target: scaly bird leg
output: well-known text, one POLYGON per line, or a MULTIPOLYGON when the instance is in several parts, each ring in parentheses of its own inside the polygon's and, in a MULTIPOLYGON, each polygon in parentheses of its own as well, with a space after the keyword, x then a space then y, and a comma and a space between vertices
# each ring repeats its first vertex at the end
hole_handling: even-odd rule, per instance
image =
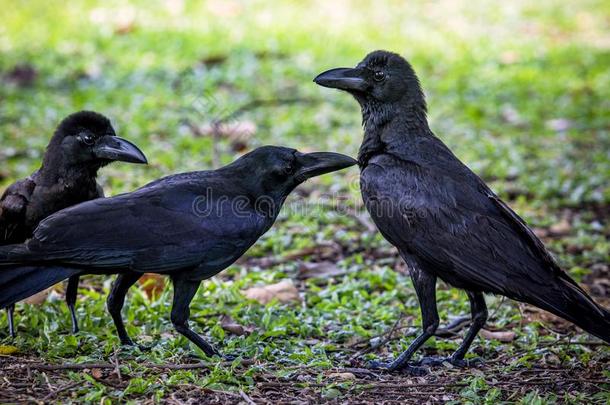
POLYGON ((186 280, 186 279, 179 277, 172 278, 174 289, 174 295, 171 313, 171 320, 176 330, 187 338, 196 345, 208 356, 220 355, 219 351, 206 341, 198 334, 189 328, 188 322, 190 315, 190 311, 189 306, 200 285, 199 281, 186 280))
POLYGON ((72 324, 72 333, 75 334, 79 331, 78 323, 75 312, 75 305, 77 298, 77 293, 79 282, 79 276, 77 275, 69 278, 65 296, 65 300, 70 312, 72 324))
POLYGON ((6 308, 8 325, 9 329, 9 334, 11 338, 15 338, 16 336, 15 330, 14 327, 14 321, 13 317, 15 305, 13 304, 6 308))
POLYGON ((483 362, 479 359, 475 359, 463 360, 466 354, 471 345, 481 328, 485 325, 488 315, 487 308, 483 294, 479 292, 474 292, 466 291, 470 302, 472 319, 472 324, 458 349, 448 358, 424 358, 420 364, 435 366, 447 362, 457 367, 466 367, 483 362))
POLYGON ((123 322, 121 313, 125 300, 126 293, 129 289, 143 274, 134 272, 132 273, 123 273, 118 275, 107 298, 107 308, 113 320, 120 340, 122 345, 132 346, 136 345, 128 335, 123 322))
POLYGON ((434 336, 439 324, 439 318, 436 303, 436 296, 435 292, 436 284, 436 277, 411 265, 411 276, 417 295, 420 305, 422 316, 422 321, 423 331, 400 356, 390 363, 373 362, 371 366, 375 368, 383 368, 392 371, 406 371, 415 374, 421 375, 427 372, 425 368, 408 365, 414 353, 431 337, 434 336))

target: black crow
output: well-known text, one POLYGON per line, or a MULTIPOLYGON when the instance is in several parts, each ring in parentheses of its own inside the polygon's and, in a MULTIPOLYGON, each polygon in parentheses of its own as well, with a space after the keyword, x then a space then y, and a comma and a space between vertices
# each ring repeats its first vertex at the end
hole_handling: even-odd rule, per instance
POLYGON ((58 212, 42 221, 26 244, 0 247, 0 309, 31 295, 63 279, 86 273, 119 274, 107 301, 109 311, 115 323, 121 342, 127 345, 134 344, 126 332, 121 316, 126 290, 144 273, 167 274, 173 282, 174 292, 171 320, 177 330, 210 356, 219 353, 188 325, 189 305, 202 280, 208 279, 232 264, 272 226, 285 199, 294 188, 309 178, 354 165, 356 160, 341 154, 325 152, 303 154, 293 149, 269 146, 259 148, 241 157, 231 164, 217 170, 177 174, 157 180, 133 192, 113 197, 89 201, 58 212))
MULTIPOLYGON (((96 180, 97 173, 100 168, 114 161, 121 161, 133 163, 146 163, 146 157, 135 145, 128 141, 117 137, 109 120, 103 115, 89 111, 81 111, 68 116, 60 123, 51 139, 44 155, 41 167, 30 176, 9 186, 0 199, 0 245, 21 243, 31 236, 33 231, 42 219, 60 210, 88 200, 103 197, 103 190, 96 180)), ((66 292, 66 301, 70 310, 74 334, 79 330, 74 310, 78 284, 78 276, 70 278, 66 292)), ((7 308, 10 335, 14 337, 13 316, 13 305, 7 308)))
MULTIPOLYGON (((348 91, 360 103, 363 119, 364 137, 359 153, 359 164, 361 171, 361 191, 366 207, 383 236, 398 249, 409 268, 422 311, 423 331, 397 359, 390 363, 376 365, 392 370, 407 369, 416 372, 424 370, 409 366, 409 361, 416 350, 434 334, 439 324, 435 293, 436 277, 455 287, 465 290, 470 301, 472 316, 472 325, 460 346, 448 361, 457 366, 466 365, 465 355, 473 340, 486 321, 488 315, 483 293, 498 294, 539 307, 570 321, 603 340, 610 343, 610 313, 592 300, 581 287, 562 270, 525 222, 500 199, 432 133, 428 125, 426 102, 416 74, 409 63, 399 55, 384 51, 374 51, 354 68, 339 68, 326 71, 313 79, 318 85, 348 91)), ((428 359, 422 364, 438 364, 443 359, 428 359)))

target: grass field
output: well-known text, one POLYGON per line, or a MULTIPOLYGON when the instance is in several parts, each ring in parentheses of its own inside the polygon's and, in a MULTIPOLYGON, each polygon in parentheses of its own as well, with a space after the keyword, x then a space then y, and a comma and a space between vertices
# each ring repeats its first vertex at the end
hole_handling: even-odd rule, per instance
MULTIPOLYGON (((0 0, 0 189, 35 170, 54 127, 62 117, 78 109, 93 109, 111 117, 119 134, 139 144, 152 163, 146 167, 116 164, 102 170, 100 180, 109 196, 128 191, 169 173, 206 169, 229 162, 246 151, 269 143, 309 150, 333 150, 356 156, 362 134, 359 108, 349 96, 313 85, 312 78, 326 68, 355 65, 369 51, 381 48, 401 53, 412 62, 426 91, 432 129, 540 234, 558 260, 598 301, 610 307, 610 7, 609 1, 492 1, 315 1, 291 2, 235 1, 72 2, 0 0), (221 131, 211 129, 222 120, 221 131)), ((369 359, 393 357, 407 347, 420 325, 419 307, 404 265, 368 219, 359 198, 357 167, 308 182, 290 197, 277 223, 236 265, 204 283, 192 305, 191 325, 220 347, 245 359, 228 364, 205 358, 185 339, 176 335, 169 320, 170 288, 150 299, 143 289, 133 289, 124 312, 130 334, 151 350, 121 348, 104 303, 111 280, 90 276, 82 285, 78 309, 82 332, 72 337, 61 288, 42 305, 19 305, 17 311, 18 339, 6 338, 6 316, 0 316, 0 345, 12 354, 0 356, 0 401, 225 403, 384 401, 431 403, 608 403, 610 399, 610 349, 574 327, 533 308, 489 295, 490 321, 470 352, 487 360, 481 368, 461 370, 440 367, 426 377, 374 374, 361 370, 369 359), (265 305, 246 297, 242 291, 291 279, 298 292, 284 303, 276 299, 265 305)), ((442 321, 469 312, 466 295, 441 284, 438 291, 442 321)), ((432 339, 425 347, 426 354, 449 354, 461 342, 459 336, 432 339)))

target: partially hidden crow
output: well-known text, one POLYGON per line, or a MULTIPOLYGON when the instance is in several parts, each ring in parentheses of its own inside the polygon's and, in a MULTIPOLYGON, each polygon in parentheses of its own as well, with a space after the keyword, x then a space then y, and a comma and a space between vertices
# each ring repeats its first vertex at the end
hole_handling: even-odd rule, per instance
POLYGON ((210 278, 232 264, 272 226, 286 198, 295 187, 309 178, 351 166, 357 163, 353 158, 338 153, 322 152, 305 154, 285 147, 267 146, 256 149, 226 166, 216 170, 177 174, 157 180, 133 192, 113 197, 89 201, 58 212, 41 222, 30 240, 24 244, 0 247, 0 309, 66 278, 88 273, 119 274, 106 301, 122 344, 133 344, 125 329, 121 316, 126 291, 144 272, 168 275, 173 282, 174 292, 171 320, 177 331, 185 336, 209 356, 219 353, 188 325, 190 303, 197 291, 201 281, 210 278))
MULTIPOLYGON (((384 51, 374 51, 354 68, 337 68, 322 73, 313 80, 319 85, 349 92, 360 103, 363 119, 364 137, 359 153, 359 164, 361 171, 361 191, 366 207, 383 236, 396 247, 408 266, 421 308, 423 331, 394 362, 374 364, 381 368, 426 372, 423 368, 408 363, 416 350, 434 334, 439 324, 435 293, 437 277, 451 285, 466 291, 471 305, 472 324, 460 346, 447 361, 457 366, 467 365, 465 354, 488 316, 483 293, 498 294, 542 308, 571 322, 593 335, 610 343, 610 313, 592 300, 583 289, 562 270, 525 222, 435 136, 428 125, 426 102, 416 74, 409 63, 399 55, 384 51)), ((433 365, 441 363, 446 359, 428 358, 418 364, 433 365)))
MULTIPOLYGON (((96 182, 97 173, 100 168, 114 161, 122 161, 132 163, 147 163, 146 157, 134 144, 117 136, 108 118, 93 111, 81 111, 64 118, 56 129, 45 152, 41 167, 27 178, 17 181, 8 187, 0 199, 0 245, 21 243, 31 236, 33 231, 42 219, 60 210, 79 203, 104 196, 102 187, 96 182)), ((71 314, 73 333, 79 330, 74 308, 79 278, 75 276, 70 278, 66 292, 66 300, 71 314)), ((13 321, 13 305, 7 308, 10 336, 15 336, 13 321)))

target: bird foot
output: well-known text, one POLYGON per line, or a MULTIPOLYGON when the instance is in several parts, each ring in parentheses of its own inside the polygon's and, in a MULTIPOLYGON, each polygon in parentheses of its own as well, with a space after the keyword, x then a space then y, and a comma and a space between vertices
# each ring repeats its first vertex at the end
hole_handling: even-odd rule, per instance
POLYGON ((221 357, 223 361, 231 362, 240 357, 238 354, 233 353, 229 353, 227 354, 221 354, 220 357, 221 357))
POLYGON ((399 372, 415 376, 424 376, 430 373, 428 367, 423 367, 415 365, 408 364, 403 366, 398 366, 392 362, 370 361, 367 368, 379 370, 384 370, 390 372, 399 372))
POLYGON ((479 358, 465 359, 460 359, 451 357, 428 356, 430 357, 425 357, 420 360, 416 365, 423 366, 436 367, 440 366, 444 366, 448 364, 454 367, 459 368, 466 368, 471 367, 482 364, 483 360, 479 358))
POLYGON ((152 345, 148 345, 138 344, 129 338, 125 339, 121 339, 121 345, 125 347, 126 348, 136 348, 143 352, 147 352, 152 350, 153 346, 152 345))

